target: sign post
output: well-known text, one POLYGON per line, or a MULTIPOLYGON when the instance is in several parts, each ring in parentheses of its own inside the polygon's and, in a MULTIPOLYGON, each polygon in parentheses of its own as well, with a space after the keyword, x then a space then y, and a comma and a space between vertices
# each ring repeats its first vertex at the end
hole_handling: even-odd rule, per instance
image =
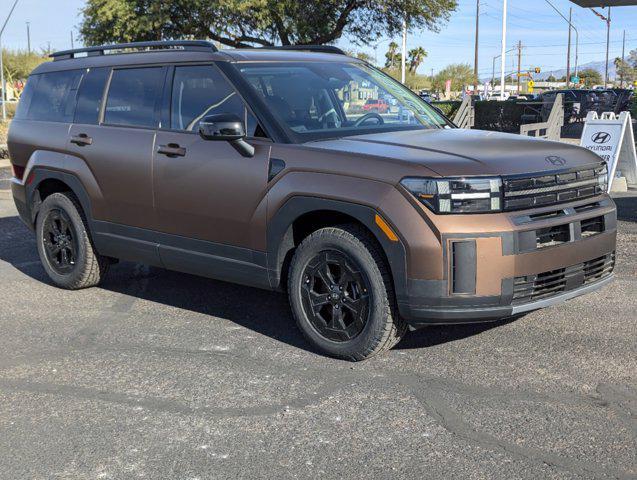
POLYGON ((626 179, 628 186, 637 187, 637 155, 631 117, 629 112, 623 112, 618 116, 611 112, 604 112, 600 119, 596 112, 588 112, 580 145, 597 154, 607 163, 609 175, 608 191, 610 191, 618 170, 626 179))

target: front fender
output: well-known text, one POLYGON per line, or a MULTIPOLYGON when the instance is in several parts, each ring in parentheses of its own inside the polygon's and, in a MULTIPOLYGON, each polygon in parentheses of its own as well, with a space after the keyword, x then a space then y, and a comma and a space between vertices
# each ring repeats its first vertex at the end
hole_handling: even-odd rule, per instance
POLYGON ((292 226, 295 220, 308 213, 316 211, 329 211, 344 214, 355 219, 362 224, 375 236, 382 248, 389 262, 395 289, 398 296, 406 287, 406 252, 403 240, 398 230, 393 227, 399 237, 399 241, 391 241, 384 235, 375 222, 376 213, 391 225, 391 219, 385 215, 380 206, 384 197, 396 189, 390 184, 353 177, 296 171, 288 173, 267 193, 267 219, 266 240, 268 269, 270 273, 270 282, 273 288, 279 288, 281 280, 283 264, 286 256, 294 246, 292 236, 292 226))

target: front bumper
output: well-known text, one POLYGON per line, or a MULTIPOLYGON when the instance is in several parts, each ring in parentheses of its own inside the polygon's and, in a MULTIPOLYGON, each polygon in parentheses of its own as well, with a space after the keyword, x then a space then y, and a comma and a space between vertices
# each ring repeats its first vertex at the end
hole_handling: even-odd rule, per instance
POLYGON ((599 198, 551 208, 504 214, 506 222, 498 217, 499 226, 509 225, 492 233, 486 232, 487 217, 478 232, 459 233, 463 222, 455 222, 452 227, 447 216, 442 222, 434 223, 437 219, 430 219, 440 233, 440 247, 441 279, 407 278, 406 291, 398 295, 399 311, 412 328, 438 324, 456 324, 492 321, 557 304, 601 288, 612 280, 615 257, 616 233, 616 210, 613 202, 607 195, 599 198))

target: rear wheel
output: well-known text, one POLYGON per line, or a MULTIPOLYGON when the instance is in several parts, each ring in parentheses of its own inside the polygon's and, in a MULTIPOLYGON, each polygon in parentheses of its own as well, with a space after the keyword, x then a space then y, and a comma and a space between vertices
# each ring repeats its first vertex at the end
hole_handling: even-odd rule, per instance
POLYGON ((344 225, 337 227, 323 228, 309 235, 299 246, 292 260, 288 289, 292 310, 300 329, 313 345, 330 355, 351 360, 363 360, 394 346, 405 333, 405 324, 396 311, 389 270, 376 242, 366 230, 357 225, 344 225))
POLYGON ((37 249, 43 266, 48 275, 57 286, 68 289, 80 289, 97 285, 106 273, 109 265, 108 259, 97 254, 92 244, 86 221, 81 207, 73 194, 66 193, 53 193, 44 200, 39 211, 36 223, 37 249))

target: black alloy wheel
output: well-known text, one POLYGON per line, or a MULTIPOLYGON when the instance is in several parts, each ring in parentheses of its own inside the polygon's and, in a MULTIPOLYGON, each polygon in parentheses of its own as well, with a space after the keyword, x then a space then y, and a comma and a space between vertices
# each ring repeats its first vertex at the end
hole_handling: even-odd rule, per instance
POLYGON ((67 274, 73 271, 76 265, 79 249, 76 232, 70 219, 65 211, 58 209, 51 209, 44 220, 42 233, 43 237, 43 244, 46 255, 50 265, 58 274, 67 274))
POLYGON ((365 275, 352 259, 347 257, 344 253, 334 250, 324 250, 315 255, 307 264, 303 272, 302 279, 301 293, 303 308, 313 328, 324 338, 337 342, 343 342, 351 340, 362 332, 368 320, 369 312, 369 283, 365 275))

